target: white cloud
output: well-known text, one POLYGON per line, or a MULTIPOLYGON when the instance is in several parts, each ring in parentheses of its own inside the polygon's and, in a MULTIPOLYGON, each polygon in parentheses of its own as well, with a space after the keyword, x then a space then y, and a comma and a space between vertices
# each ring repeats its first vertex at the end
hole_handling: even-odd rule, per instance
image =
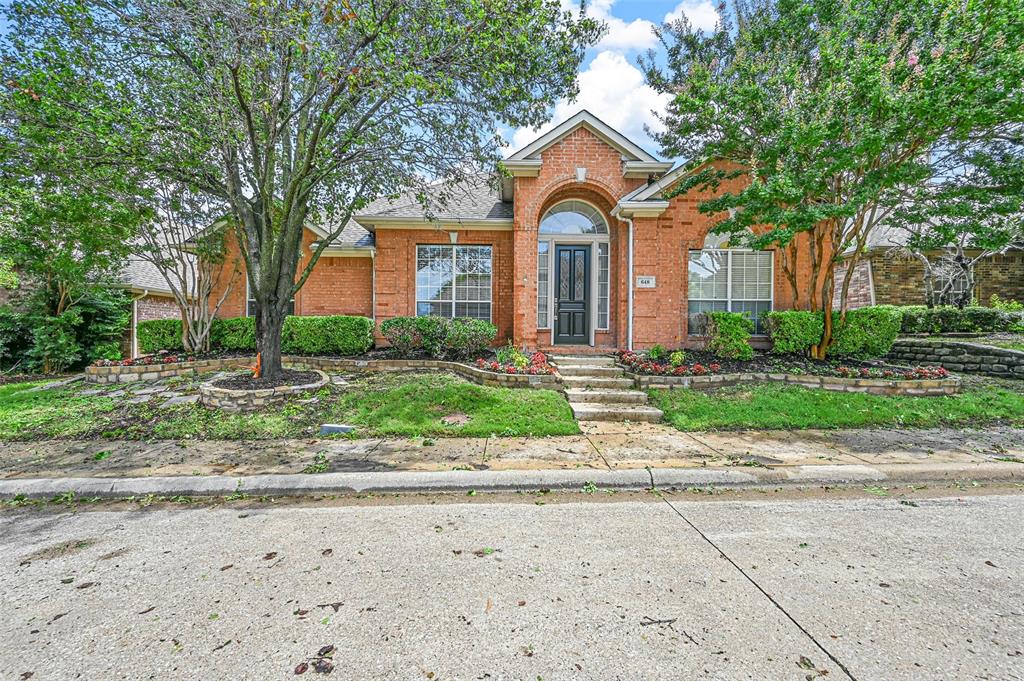
POLYGON ((667 14, 663 20, 667 23, 677 21, 684 13, 692 26, 696 29, 707 31, 713 30, 719 18, 718 12, 715 5, 709 0, 683 0, 676 8, 667 14))
POLYGON ((516 130, 511 139, 512 151, 521 148, 582 109, 586 109, 609 125, 644 147, 653 148, 653 143, 644 130, 645 123, 657 132, 663 128, 651 110, 664 111, 670 95, 658 93, 645 83, 643 73, 620 53, 608 49, 599 53, 590 64, 578 77, 580 92, 575 102, 563 100, 556 105, 552 121, 538 130, 523 128, 516 130))
MULTIPOLYGON (((601 40, 595 45, 595 49, 630 50, 645 50, 656 46, 657 41, 653 32, 654 24, 650 21, 638 18, 628 23, 622 19, 613 16, 611 11, 615 0, 594 0, 586 5, 586 14, 595 19, 605 22, 607 26, 607 31, 601 40)), ((561 4, 563 9, 576 13, 579 8, 578 0, 562 0, 561 4)))

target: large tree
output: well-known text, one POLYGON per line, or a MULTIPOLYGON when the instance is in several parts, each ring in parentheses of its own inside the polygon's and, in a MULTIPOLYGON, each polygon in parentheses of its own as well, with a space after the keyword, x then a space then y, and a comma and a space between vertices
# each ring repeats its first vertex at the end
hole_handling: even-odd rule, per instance
POLYGON ((412 190, 422 195, 429 182, 451 187, 499 159, 498 126, 541 125, 557 98, 573 95, 584 47, 600 37, 600 25, 562 11, 555 0, 187 0, 19 0, 10 6, 11 37, 4 53, 4 81, 17 92, 19 116, 71 140, 97 163, 142 170, 156 181, 166 178, 193 186, 230 207, 256 305, 257 345, 265 377, 280 372, 280 334, 287 306, 330 241, 371 198, 412 190), (314 219, 329 229, 303 270, 298 271, 303 227, 314 219))
MULTIPOLYGON (((832 343, 834 272, 838 257, 847 252, 850 272, 865 250, 870 233, 888 217, 900 192, 933 176, 928 155, 942 139, 958 139, 1021 117, 1024 66, 1024 12, 1019 0, 738 0, 713 32, 696 31, 684 18, 660 30, 668 57, 663 68, 652 58, 646 61, 649 82, 673 97, 663 118, 667 130, 657 137, 667 154, 689 158, 697 169, 704 160, 726 161, 702 167, 676 189, 718 188, 724 179, 746 175, 750 182, 740 191, 722 194, 702 204, 700 210, 724 215, 716 229, 756 247, 781 249, 784 272, 799 306, 823 312, 826 331, 813 353, 823 357, 832 343), (810 270, 810 291, 801 291, 798 267, 810 270)), ((840 320, 846 315, 846 279, 841 295, 840 320)))

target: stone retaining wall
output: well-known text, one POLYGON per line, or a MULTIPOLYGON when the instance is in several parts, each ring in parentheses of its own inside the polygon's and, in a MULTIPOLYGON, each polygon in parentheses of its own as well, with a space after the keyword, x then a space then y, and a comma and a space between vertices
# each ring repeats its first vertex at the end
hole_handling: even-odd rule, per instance
POLYGON ((258 410, 270 406, 282 403, 291 398, 304 393, 317 390, 327 385, 331 379, 322 371, 317 370, 318 380, 312 383, 295 386, 284 386, 254 390, 241 390, 216 387, 212 382, 202 384, 199 389, 200 399, 205 406, 217 408, 229 412, 241 412, 258 410))
MULTIPOLYGON (((342 358, 293 356, 284 355, 281 362, 291 367, 354 373, 361 372, 423 370, 443 370, 450 371, 479 384, 495 387, 551 389, 560 389, 560 381, 556 375, 500 374, 460 363, 436 360, 362 360, 342 358)), ((191 375, 211 371, 249 367, 255 364, 255 357, 237 357, 139 366, 90 366, 85 369, 86 381, 96 383, 119 383, 139 381, 152 381, 175 376, 191 375)))
POLYGON ((494 387, 552 389, 556 390, 560 388, 560 379, 555 375, 501 374, 484 370, 462 363, 437 360, 362 360, 339 358, 285 356, 281 360, 291 366, 342 372, 364 372, 422 370, 445 370, 450 371, 479 384, 494 387))
POLYGON ((154 381, 170 377, 192 375, 204 372, 247 367, 255 364, 255 357, 231 357, 189 361, 161 364, 122 366, 88 366, 85 370, 85 381, 93 383, 123 383, 139 381, 154 381))
POLYGON ((862 392, 884 395, 944 395, 955 394, 960 391, 960 380, 953 378, 925 380, 900 380, 849 378, 821 376, 761 373, 720 374, 700 376, 658 376, 630 374, 640 389, 664 388, 705 389, 751 382, 781 382, 806 387, 845 392, 862 392))
POLYGON ((887 358, 891 361, 908 363, 917 365, 924 364, 940 365, 951 371, 991 375, 1024 379, 1024 351, 1007 349, 961 341, 901 338, 896 341, 887 358))

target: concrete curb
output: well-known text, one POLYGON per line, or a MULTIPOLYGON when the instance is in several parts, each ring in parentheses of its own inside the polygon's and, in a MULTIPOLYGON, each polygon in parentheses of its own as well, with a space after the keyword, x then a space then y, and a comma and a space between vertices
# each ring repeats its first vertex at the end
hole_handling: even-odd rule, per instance
POLYGON ((579 490, 591 484, 599 488, 623 490, 658 488, 746 488, 880 483, 899 484, 948 482, 953 481, 1024 482, 1024 465, 1016 463, 987 462, 971 464, 812 465, 738 470, 734 468, 669 468, 601 470, 459 471, 420 472, 369 472, 246 476, 6 479, 0 481, 0 500, 23 496, 29 498, 49 498, 68 492, 85 497, 118 498, 149 495, 166 496, 227 496, 238 493, 254 496, 290 496, 350 493, 433 492, 492 492, 533 491, 542 489, 579 490))

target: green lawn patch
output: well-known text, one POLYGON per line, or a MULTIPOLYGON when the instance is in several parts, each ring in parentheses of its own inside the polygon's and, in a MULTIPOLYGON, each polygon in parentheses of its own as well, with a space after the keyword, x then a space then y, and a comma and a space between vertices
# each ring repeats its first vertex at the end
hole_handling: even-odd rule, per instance
MULTIPOLYGON (((354 380, 347 389, 324 388, 316 396, 316 402, 302 403, 299 399, 258 413, 234 414, 208 409, 199 404, 159 409, 160 398, 146 404, 128 404, 126 397, 80 396, 81 385, 63 390, 28 392, 32 384, 0 385, 0 440, 19 440, 98 437, 122 439, 199 439, 222 440, 304 438, 318 435, 321 423, 346 423, 358 426, 357 436, 385 435, 418 437, 435 436, 509 436, 578 434, 579 430, 566 401, 559 393, 549 390, 524 390, 484 387, 446 373, 401 373, 371 375, 354 380), (452 416, 451 423, 441 421, 452 416)), ((123 386, 111 386, 107 393, 120 390, 123 386)))
POLYGON ((744 429, 781 429, 873 427, 935 427, 947 425, 982 425, 994 422, 1024 424, 1024 394, 1004 387, 985 385, 968 389, 959 395, 930 397, 908 396, 891 396, 838 392, 769 383, 726 387, 709 391, 689 390, 650 390, 652 402, 665 413, 665 421, 684 431, 744 429))

